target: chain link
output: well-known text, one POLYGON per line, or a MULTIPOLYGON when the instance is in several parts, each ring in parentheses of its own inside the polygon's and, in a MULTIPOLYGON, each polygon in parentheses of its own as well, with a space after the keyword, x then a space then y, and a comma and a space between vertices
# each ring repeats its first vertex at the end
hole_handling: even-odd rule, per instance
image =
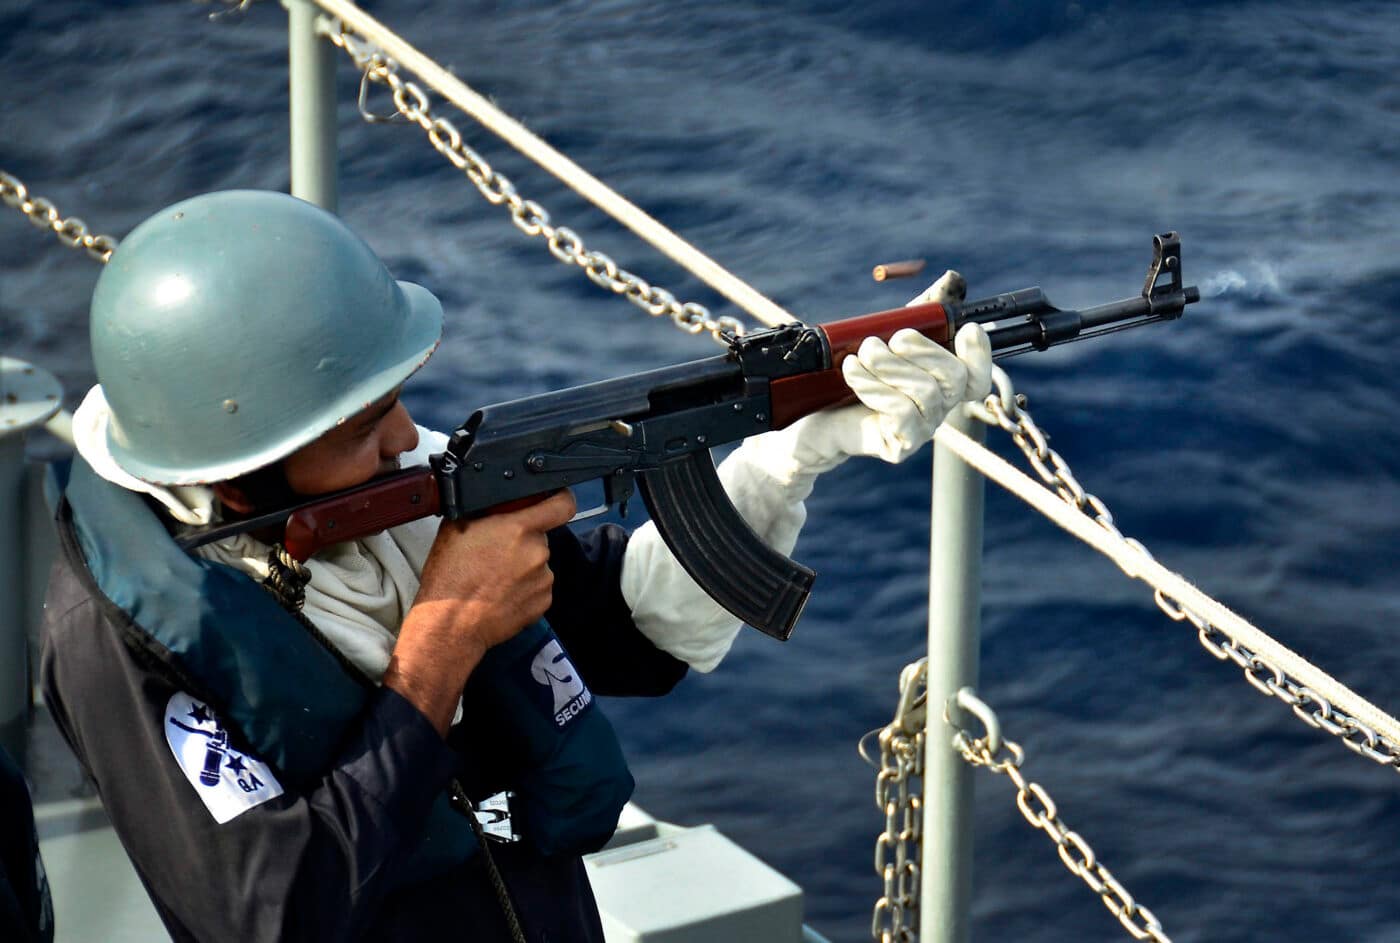
MULTIPOLYGON (((398 76, 396 64, 366 42, 340 30, 329 37, 332 43, 347 52, 365 74, 359 106, 367 119, 387 120, 367 113, 364 86, 377 83, 389 87, 399 116, 420 126, 436 150, 467 176, 489 203, 506 206, 516 227, 529 236, 543 238, 550 254, 562 263, 578 266, 595 285, 622 296, 654 317, 668 316, 678 328, 692 334, 707 332, 717 341, 725 345, 724 335, 743 336, 746 326, 733 316, 714 317, 706 307, 696 302, 680 302, 672 293, 624 269, 602 252, 587 249, 580 235, 565 227, 552 225, 548 212, 539 203, 521 197, 508 177, 492 169, 489 163, 463 141, 461 134, 446 118, 432 116, 428 96, 419 86, 398 76)), ((119 243, 113 236, 92 234, 80 217, 63 218, 51 200, 31 196, 25 184, 13 175, 0 170, 0 200, 21 212, 38 228, 51 230, 67 246, 84 249, 92 258, 105 263, 119 243)), ((243 12, 248 3, 233 1, 229 12, 243 12)))
POLYGON ((623 297, 654 317, 668 316, 677 328, 692 334, 707 332, 719 343, 727 344, 722 335, 740 336, 746 331, 742 322, 730 316, 714 317, 706 307, 695 302, 681 302, 671 293, 618 266, 614 260, 600 251, 587 249, 580 235, 566 227, 553 225, 549 214, 539 203, 521 197, 508 177, 493 168, 481 155, 465 143, 460 132, 446 117, 434 116, 428 96, 420 86, 399 76, 397 63, 365 39, 348 32, 342 23, 336 22, 327 38, 337 47, 346 52, 363 74, 359 101, 361 113, 369 121, 385 122, 390 118, 371 114, 366 103, 368 86, 383 85, 391 94, 396 113, 421 129, 438 152, 467 177, 490 204, 506 207, 515 226, 528 236, 542 238, 550 254, 561 263, 578 266, 594 284, 623 297))
MULTIPOLYGON (((1400 770, 1400 745, 1390 741, 1246 647, 1193 609, 1158 590, 1153 596, 1158 607, 1173 621, 1187 621, 1196 628, 1201 645, 1220 661, 1230 660, 1242 670, 1248 683, 1263 694, 1280 699, 1306 724, 1335 736, 1350 750, 1379 764, 1400 770)), ((1048 444, 1048 439, 1024 408, 1024 398, 1016 396, 1008 376, 999 368, 994 368, 996 391, 969 411, 984 423, 1007 431, 1045 484, 1068 503, 1094 519, 1097 524, 1150 559, 1152 555, 1136 540, 1123 537, 1104 503, 1081 487, 1064 461, 1048 444)), ((1124 568, 1130 578, 1140 575, 1124 568)))
POLYGON ((106 263, 119 242, 109 235, 97 235, 90 233, 87 224, 78 217, 63 218, 55 205, 48 199, 31 195, 23 182, 7 172, 0 171, 0 199, 7 205, 22 212, 35 227, 52 231, 66 246, 84 249, 91 258, 106 263))
POLYGON ((1084 838, 1064 823, 1052 798, 1040 784, 1027 780, 1021 770, 1025 751, 1015 742, 1004 740, 999 751, 994 756, 986 738, 973 739, 966 731, 958 730, 954 738, 954 745, 968 763, 1007 776, 1016 789, 1016 805, 1028 823, 1048 836, 1056 845, 1060 860, 1070 872, 1081 878, 1134 939, 1170 943, 1170 939, 1152 911, 1136 900, 1098 859, 1094 851, 1084 838))
POLYGON ((906 667, 901 675, 899 708, 890 724, 877 731, 880 753, 877 768, 875 801, 885 820, 883 832, 876 839, 874 860, 875 873, 882 879, 882 892, 873 909, 871 932, 875 943, 917 943, 922 827, 921 787, 919 783, 924 771, 924 708, 926 680, 926 658, 906 667))

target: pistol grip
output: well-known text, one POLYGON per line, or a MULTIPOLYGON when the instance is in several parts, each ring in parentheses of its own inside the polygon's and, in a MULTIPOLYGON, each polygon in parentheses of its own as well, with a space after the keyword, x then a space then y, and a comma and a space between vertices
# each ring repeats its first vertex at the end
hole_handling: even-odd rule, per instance
POLYGON ((783 641, 788 640, 810 593, 816 573, 769 547, 738 513, 724 491, 709 453, 702 450, 638 475, 638 484, 643 498, 663 540, 689 575, 722 607, 761 632, 783 641))

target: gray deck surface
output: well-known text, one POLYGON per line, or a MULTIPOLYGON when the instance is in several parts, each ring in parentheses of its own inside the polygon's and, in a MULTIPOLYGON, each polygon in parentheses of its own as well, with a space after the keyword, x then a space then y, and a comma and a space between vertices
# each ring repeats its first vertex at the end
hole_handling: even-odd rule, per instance
POLYGON ((41 704, 28 728, 23 763, 34 793, 36 826, 53 897, 56 943, 159 943, 170 940, 116 836, 97 797, 41 704))

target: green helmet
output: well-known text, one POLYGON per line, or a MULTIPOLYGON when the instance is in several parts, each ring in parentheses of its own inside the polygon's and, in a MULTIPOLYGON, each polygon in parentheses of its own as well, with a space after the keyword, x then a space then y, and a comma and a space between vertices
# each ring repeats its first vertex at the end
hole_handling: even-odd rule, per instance
POLYGON ((172 485, 228 480, 282 459, 393 390, 427 361, 440 340, 442 305, 425 288, 393 279, 377 255, 335 215, 286 194, 264 191, 229 191, 203 195, 176 204, 149 218, 123 239, 98 280, 91 307, 91 344, 96 372, 111 410, 107 445, 120 467, 147 482, 172 485))

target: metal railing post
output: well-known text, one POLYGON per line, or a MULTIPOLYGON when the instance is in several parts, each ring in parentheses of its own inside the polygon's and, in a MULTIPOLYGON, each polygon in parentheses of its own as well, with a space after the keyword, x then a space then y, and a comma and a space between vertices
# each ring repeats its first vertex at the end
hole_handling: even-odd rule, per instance
POLYGON ((7 433, 0 429, 0 747, 15 755, 19 747, 31 700, 28 662, 25 549, 25 472, 24 431, 7 433))
MULTIPOLYGON (((944 707, 961 687, 977 685, 980 625, 980 593, 984 490, 984 478, 948 449, 934 441, 927 680, 927 717, 924 780, 920 919, 921 943, 968 943, 971 892, 973 771, 952 746, 952 734, 944 718, 944 707)), ((945 420, 980 443, 985 440, 985 427, 956 410, 945 420)))
POLYGON ((289 84, 291 194, 335 213, 338 209, 337 142, 334 47, 319 35, 316 27, 321 10, 308 0, 283 0, 289 15, 289 84))
POLYGON ((45 422, 61 408, 61 388, 52 375, 23 361, 0 355, 0 745, 14 756, 21 756, 25 729, 32 701, 31 673, 29 660, 30 570, 38 563, 30 554, 28 496, 30 488, 25 457, 26 431, 45 422))

